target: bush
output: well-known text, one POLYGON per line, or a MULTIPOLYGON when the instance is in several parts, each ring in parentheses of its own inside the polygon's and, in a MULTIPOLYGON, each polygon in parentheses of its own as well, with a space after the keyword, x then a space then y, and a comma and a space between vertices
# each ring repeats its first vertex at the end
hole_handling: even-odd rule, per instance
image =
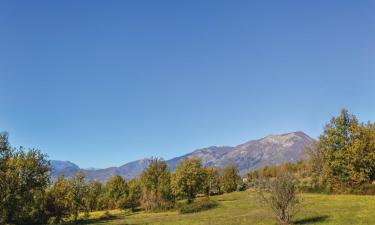
POLYGON ((366 195, 375 195, 375 184, 367 183, 362 185, 357 188, 356 188, 351 191, 353 193, 351 194, 366 195))
POLYGON ((327 193, 326 187, 322 186, 319 186, 319 185, 315 183, 313 179, 308 177, 309 178, 304 178, 299 180, 298 185, 298 189, 300 192, 309 193, 327 193))
POLYGON ((257 190, 260 199, 262 203, 268 206, 272 211, 274 215, 277 219, 279 225, 287 225, 291 224, 291 218, 295 215, 297 208, 300 208, 299 204, 299 200, 297 196, 297 184, 298 182, 294 176, 290 173, 286 171, 281 171, 274 180, 268 179, 261 179, 258 181, 257 190))
POLYGON ((215 207, 219 204, 217 202, 206 198, 204 199, 200 199, 195 201, 195 202, 188 204, 184 204, 179 208, 179 212, 182 214, 190 213, 194 213, 210 209, 215 207))

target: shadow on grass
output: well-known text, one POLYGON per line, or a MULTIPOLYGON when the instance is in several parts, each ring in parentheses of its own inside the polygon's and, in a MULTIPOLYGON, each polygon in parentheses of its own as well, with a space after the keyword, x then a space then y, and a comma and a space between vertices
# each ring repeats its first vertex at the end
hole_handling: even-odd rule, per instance
POLYGON ((324 221, 328 219, 330 217, 325 215, 324 216, 320 216, 307 218, 295 221, 294 224, 300 224, 298 225, 308 224, 312 224, 324 221))
MULTIPOLYGON (((75 224, 73 221, 64 223, 62 224, 66 225, 76 225, 91 224, 95 224, 99 223, 101 224, 105 224, 113 220, 119 219, 123 217, 121 216, 113 215, 109 215, 107 216, 98 218, 86 219, 82 219, 78 220, 75 224)), ((131 225, 129 224, 123 224, 126 225, 131 225)))

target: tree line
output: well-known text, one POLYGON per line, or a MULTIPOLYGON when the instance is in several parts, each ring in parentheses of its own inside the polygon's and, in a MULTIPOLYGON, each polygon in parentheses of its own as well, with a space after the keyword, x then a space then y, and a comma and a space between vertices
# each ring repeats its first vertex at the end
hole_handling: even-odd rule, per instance
POLYGON ((170 171, 165 161, 159 158, 152 158, 148 166, 141 175, 128 181, 120 176, 114 176, 107 182, 103 184, 98 181, 89 181, 85 179, 85 175, 82 171, 68 179, 61 175, 53 184, 50 179, 50 173, 51 167, 46 155, 37 150, 33 149, 26 151, 22 148, 17 149, 10 147, 7 133, 0 133, 0 140, 0 224, 58 224, 66 220, 78 221, 80 214, 88 218, 91 211, 117 209, 134 210, 167 210, 175 207, 178 200, 186 199, 187 204, 193 203, 197 195, 208 196, 236 191, 243 188, 242 180, 236 167, 231 165, 220 171, 211 167, 204 167, 199 158, 189 158, 180 162, 174 173, 170 171))

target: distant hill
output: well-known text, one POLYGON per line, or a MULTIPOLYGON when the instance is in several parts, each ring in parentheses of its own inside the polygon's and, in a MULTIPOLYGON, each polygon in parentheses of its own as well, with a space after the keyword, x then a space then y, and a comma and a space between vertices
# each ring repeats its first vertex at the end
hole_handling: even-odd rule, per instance
MULTIPOLYGON (((304 152, 305 148, 316 143, 317 141, 302 132, 295 132, 278 135, 270 135, 258 140, 252 140, 234 147, 226 146, 213 146, 196 150, 188 154, 165 161, 170 169, 174 170, 180 161, 190 157, 199 157, 204 165, 219 168, 219 169, 231 164, 236 165, 242 175, 246 174, 248 171, 256 169, 266 165, 276 165, 287 162, 295 162, 305 157, 304 152)), ((139 160, 127 163, 119 167, 112 167, 104 169, 81 169, 76 165, 68 161, 60 161, 52 160, 52 179, 55 180, 59 174, 63 174, 67 177, 70 177, 81 170, 85 173, 88 179, 93 180, 98 180, 104 183, 113 176, 118 175, 122 176, 126 179, 130 179, 139 175, 149 164, 149 158, 139 160)))

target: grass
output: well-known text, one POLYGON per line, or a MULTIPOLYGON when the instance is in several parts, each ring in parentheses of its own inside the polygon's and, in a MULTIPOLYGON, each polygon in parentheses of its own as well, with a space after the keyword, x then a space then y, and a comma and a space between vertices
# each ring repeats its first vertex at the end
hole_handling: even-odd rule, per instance
MULTIPOLYGON (((261 207, 257 202, 255 194, 248 192, 237 192, 213 197, 212 198, 219 203, 217 207, 209 210, 190 214, 180 214, 176 211, 172 211, 156 213, 139 212, 133 213, 128 213, 116 210, 110 212, 111 216, 106 218, 100 219, 106 212, 96 212, 91 214, 90 219, 85 222, 85 224, 101 225, 105 224, 114 225, 214 225, 274 225, 275 222, 270 212, 267 208, 261 207)), ((312 224, 317 225, 321 224, 328 225, 375 225, 375 196, 336 195, 310 194, 302 194, 303 201, 301 209, 293 222, 296 224, 305 225, 312 224)))

